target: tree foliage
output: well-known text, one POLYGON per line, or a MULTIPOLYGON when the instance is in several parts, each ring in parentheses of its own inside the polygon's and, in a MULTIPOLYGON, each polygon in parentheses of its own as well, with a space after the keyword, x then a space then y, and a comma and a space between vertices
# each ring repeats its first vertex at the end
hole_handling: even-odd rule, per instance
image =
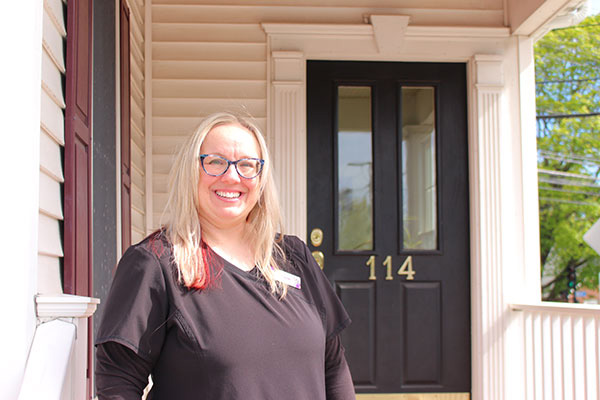
POLYGON ((568 271, 576 270, 576 288, 597 288, 600 269, 600 256, 583 241, 582 236, 600 216, 600 14, 587 18, 575 27, 553 30, 535 44, 536 95, 537 99, 537 129, 542 277, 542 291, 544 300, 566 301, 568 292, 568 271))

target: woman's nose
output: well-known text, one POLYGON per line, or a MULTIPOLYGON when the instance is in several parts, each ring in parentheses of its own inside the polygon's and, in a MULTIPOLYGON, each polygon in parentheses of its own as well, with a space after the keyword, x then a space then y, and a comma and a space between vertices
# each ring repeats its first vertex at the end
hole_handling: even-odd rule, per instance
POLYGON ((241 178, 240 177, 236 170, 235 165, 231 164, 227 170, 222 176, 222 180, 227 181, 239 182, 241 178))

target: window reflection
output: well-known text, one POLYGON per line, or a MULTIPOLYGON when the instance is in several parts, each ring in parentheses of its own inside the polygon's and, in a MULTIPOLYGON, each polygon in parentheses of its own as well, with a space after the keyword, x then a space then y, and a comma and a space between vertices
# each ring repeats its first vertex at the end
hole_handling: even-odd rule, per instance
POLYGON ((437 197, 436 164, 435 101, 434 87, 403 87, 401 91, 402 101, 402 181, 403 193, 402 197, 403 233, 403 249, 411 249, 430 250, 437 249, 437 197))
POLYGON ((361 87, 339 86, 338 91, 338 118, 337 147, 338 164, 337 168, 338 182, 338 236, 338 250, 348 251, 365 250, 373 250, 373 228, 372 145, 371 102, 371 87, 361 87))

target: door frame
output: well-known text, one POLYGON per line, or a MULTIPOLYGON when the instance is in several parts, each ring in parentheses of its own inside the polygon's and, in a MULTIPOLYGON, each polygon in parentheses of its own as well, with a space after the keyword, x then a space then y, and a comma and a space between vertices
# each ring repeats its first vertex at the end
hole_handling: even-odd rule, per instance
POLYGON ((369 16, 370 24, 342 25, 267 23, 260 24, 267 35, 267 139, 271 148, 287 231, 305 239, 307 234, 306 167, 306 60, 467 62, 467 98, 468 120, 471 277, 472 399, 501 399, 520 392, 525 385, 523 341, 519 334, 520 322, 507 312, 510 302, 539 300, 539 227, 537 204, 537 169, 535 135, 526 133, 535 132, 535 108, 533 62, 533 42, 531 38, 511 36, 509 28, 410 27, 406 16, 369 16), (504 279, 519 277, 504 284, 504 279))

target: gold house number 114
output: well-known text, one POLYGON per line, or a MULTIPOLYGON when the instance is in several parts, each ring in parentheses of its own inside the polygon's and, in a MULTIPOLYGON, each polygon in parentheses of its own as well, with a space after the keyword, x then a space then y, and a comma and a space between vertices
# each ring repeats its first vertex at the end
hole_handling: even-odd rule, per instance
MULTIPOLYGON (((397 273, 399 276, 405 275, 407 280, 414 280, 414 276, 416 272, 413 270, 412 256, 408 256, 398 270, 397 273)), ((393 280, 392 269, 392 258, 389 254, 384 260, 382 264, 386 267, 386 273, 385 280, 393 280)), ((368 266, 370 271, 369 276, 369 280, 376 280, 375 261, 375 255, 371 255, 366 262, 366 266, 368 266)))

